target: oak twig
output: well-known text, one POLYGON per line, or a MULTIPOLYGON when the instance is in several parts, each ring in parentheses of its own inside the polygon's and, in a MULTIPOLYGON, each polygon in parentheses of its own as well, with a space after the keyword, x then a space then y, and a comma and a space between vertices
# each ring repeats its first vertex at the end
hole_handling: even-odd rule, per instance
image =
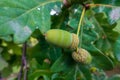
POLYGON ((2 80, 1 71, 0 73, 0 80, 2 80))
POLYGON ((21 67, 20 71, 18 75, 18 80, 21 80, 22 79, 23 71, 24 73, 24 77, 23 75, 24 79, 25 80, 27 80, 27 70, 28 72, 27 63, 26 55, 27 49, 27 44, 26 41, 23 45, 22 52, 22 58, 21 67))

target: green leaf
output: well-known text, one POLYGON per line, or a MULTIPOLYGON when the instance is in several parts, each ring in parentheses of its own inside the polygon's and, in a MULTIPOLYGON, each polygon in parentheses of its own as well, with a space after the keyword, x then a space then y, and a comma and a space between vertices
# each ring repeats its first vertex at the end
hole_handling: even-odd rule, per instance
POLYGON ((120 37, 119 37, 116 42, 114 47, 114 51, 115 57, 116 57, 119 62, 120 60, 120 50, 119 52, 120 48, 120 37))
POLYGON ((97 69, 97 71, 92 74, 93 79, 98 80, 107 80, 108 78, 106 74, 103 70, 99 69, 97 69))
POLYGON ((0 36, 0 39, 10 42, 8 41, 12 41, 12 40, 11 36, 7 35, 8 36, 0 36))
MULTIPOLYGON (((88 27, 90 26, 86 26, 87 24, 86 25, 82 27, 84 27, 83 31, 84 30, 82 34, 82 40, 79 41, 82 41, 82 44, 81 44, 83 48, 84 48, 90 51, 96 51, 92 45, 95 41, 99 39, 99 35, 98 34, 95 30, 96 29, 92 29, 92 26, 88 27)), ((81 40, 81 37, 80 38, 81 40)))
POLYGON ((114 66, 112 60, 110 60, 110 58, 106 56, 102 53, 98 52, 92 52, 93 60, 92 59, 92 64, 101 69, 108 70, 113 69, 114 66))
POLYGON ((36 70, 30 75, 29 76, 29 80, 39 79, 37 78, 42 77, 43 77, 44 80, 48 80, 50 79, 46 79, 48 74, 49 76, 51 74, 49 70, 36 70))
POLYGON ((35 80, 33 79, 38 78, 42 76, 45 80, 48 80, 46 79, 47 77, 48 76, 51 74, 51 70, 50 72, 49 67, 50 65, 44 62, 43 63, 41 66, 34 58, 33 58, 30 63, 31 70, 30 68, 29 73, 29 78, 30 76, 29 80, 35 80))
POLYGON ((107 51, 108 54, 107 55, 111 57, 111 55, 114 55, 110 53, 109 54, 110 50, 113 54, 113 51, 112 47, 113 49, 112 45, 114 45, 119 35, 120 34, 112 30, 115 28, 116 24, 117 23, 112 24, 112 25, 108 23, 107 19, 105 18, 103 13, 99 13, 99 15, 97 14, 96 13, 95 18, 91 18, 92 23, 97 27, 95 27, 96 29, 95 30, 98 34, 99 36, 97 40, 96 38, 96 41, 92 43, 97 47, 97 48, 103 52, 104 52, 104 55, 107 51))
MULTIPOLYGON (((120 7, 111 7, 99 6, 101 7, 96 7, 92 9, 97 13, 105 13, 104 14, 105 18, 106 17, 110 24, 113 24, 120 19, 120 14, 119 16, 120 12, 120 7)), ((96 15, 100 16, 98 14, 96 15)))
POLYGON ((97 3, 104 4, 108 4, 118 6, 120 6, 120 4, 119 0, 92 0, 95 2, 93 3, 99 4, 97 3))
POLYGON ((116 74, 116 75, 111 76, 113 77, 108 78, 108 80, 120 80, 120 74, 116 74))
POLYGON ((57 60, 62 54, 60 53, 62 53, 60 48, 55 47, 51 46, 50 47, 48 50, 49 50, 49 54, 48 54, 51 61, 53 62, 57 60))
POLYGON ((114 31, 119 33, 120 35, 120 20, 118 20, 117 23, 116 27, 113 29, 114 31))
POLYGON ((51 70, 51 71, 55 72, 59 72, 65 70, 67 68, 66 65, 67 67, 64 56, 61 56, 61 57, 56 60, 58 61, 54 61, 56 62, 52 65, 51 70))
POLYGON ((21 47, 11 42, 9 42, 8 44, 7 42, 7 47, 8 53, 12 54, 21 55, 22 54, 21 47))
POLYGON ((63 77, 59 75, 61 74, 59 73, 55 73, 51 76, 51 80, 63 80, 63 77))
POLYGON ((21 43, 25 42, 36 28, 39 28, 43 35, 48 29, 49 31, 51 23, 50 20, 50 12, 53 8, 59 4, 60 4, 61 0, 32 0, 29 3, 29 0, 20 0, 22 1, 16 0, 10 0, 12 1, 5 0, 1 0, 0 5, 1 9, 0 7, 0 35, 3 36, 7 36, 12 34, 13 36, 14 42, 17 43, 21 43))
POLYGON ((31 62, 30 60, 30 64, 31 68, 30 71, 34 71, 36 69, 41 68, 41 65, 34 59, 36 58, 32 58, 31 62))
POLYGON ((6 66, 7 68, 8 64, 0 55, 0 62, 1 66, 0 67, 0 71, 2 71, 6 66))
POLYGON ((28 48, 28 52, 30 53, 29 57, 34 58, 38 61, 38 63, 42 64, 45 59, 49 59, 50 61, 50 63, 52 63, 58 59, 61 55, 61 49, 57 47, 51 45, 46 42, 44 36, 38 36, 40 37, 39 42, 38 44, 31 48, 28 48))
POLYGON ((1 48, 0 46, 0 55, 3 50, 2 46, 1 48))
POLYGON ((44 59, 49 57, 46 55, 50 54, 47 52, 49 51, 48 48, 49 47, 47 43, 45 43, 45 41, 41 39, 40 40, 41 42, 37 44, 37 45, 32 48, 28 48, 29 56, 31 58, 35 58, 39 64, 42 64, 44 59), (34 54, 33 55, 33 53, 34 53, 34 54))
POLYGON ((57 59, 51 67, 51 71, 54 72, 67 71, 68 69, 68 72, 70 68, 71 70, 71 67, 75 65, 75 64, 71 58, 70 55, 67 55, 65 54, 63 55, 57 59))
POLYGON ((67 73, 65 77, 65 80, 76 80, 76 76, 77 72, 76 67, 72 67, 74 68, 70 68, 72 69, 68 72, 67 73))
POLYGON ((82 12, 81 6, 80 8, 77 4, 76 6, 72 6, 71 9, 72 10, 68 13, 70 13, 69 18, 68 25, 75 30, 77 30, 78 25, 80 16, 81 16, 81 10, 82 12))
POLYGON ((86 79, 87 80, 92 80, 92 76, 88 66, 86 65, 79 65, 79 69, 81 70, 83 74, 86 79))

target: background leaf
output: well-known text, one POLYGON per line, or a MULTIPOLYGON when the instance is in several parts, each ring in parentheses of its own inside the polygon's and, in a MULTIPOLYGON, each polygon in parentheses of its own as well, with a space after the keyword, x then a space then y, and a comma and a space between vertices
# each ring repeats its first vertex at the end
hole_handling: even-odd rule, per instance
POLYGON ((110 1, 106 0, 92 0, 96 3, 107 4, 118 6, 120 6, 120 4, 119 0, 108 0, 110 1))
POLYGON ((110 24, 113 24, 120 19, 120 15, 119 17, 120 11, 120 7, 113 7, 115 6, 111 7, 113 6, 109 7, 102 6, 98 7, 93 8, 95 12, 100 13, 106 13, 104 15, 106 16, 110 24))
POLYGON ((2 71, 6 66, 7 68, 8 64, 0 55, 0 62, 1 66, 0 67, 0 71, 2 71))
POLYGON ((41 1, 32 0, 29 4, 28 2, 30 1, 26 0, 20 0, 22 1, 14 0, 10 1, 6 0, 2 0, 0 4, 1 8, 0 9, 0 35, 3 36, 7 36, 12 34, 13 36, 14 42, 17 43, 22 43, 26 41, 30 36, 35 29, 38 28, 39 28, 43 35, 48 29, 49 31, 51 23, 50 20, 50 12, 53 8, 59 4, 61 0, 39 0, 41 1), (8 4, 10 5, 7 5, 8 4))
POLYGON ((119 80, 120 79, 120 75, 118 74, 117 74, 109 78, 107 79, 109 80, 119 80))
POLYGON ((120 61, 120 50, 119 52, 120 48, 120 37, 119 37, 116 42, 114 50, 114 53, 118 61, 120 61))

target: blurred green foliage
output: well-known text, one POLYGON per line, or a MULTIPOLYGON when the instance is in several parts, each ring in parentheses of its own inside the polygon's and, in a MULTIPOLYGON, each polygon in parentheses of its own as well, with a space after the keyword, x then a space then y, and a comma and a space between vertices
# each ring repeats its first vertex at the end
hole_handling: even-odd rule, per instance
POLYGON ((120 25, 120 1, 118 0, 80 0, 80 4, 73 3, 69 8, 63 7, 63 5, 62 0, 30 0, 32 1, 26 0, 0 0, 0 71, 1 75, 3 78, 7 78, 8 80, 12 80, 16 79, 20 68, 22 51, 21 52, 22 45, 26 40, 27 42, 27 59, 29 68, 28 73, 28 80, 120 80, 120 75, 114 75, 111 77, 109 79, 105 73, 105 70, 109 70, 114 68, 114 67, 120 63, 120 25), (86 65, 79 63, 76 62, 72 59, 71 54, 72 52, 67 49, 63 49, 56 46, 50 44, 45 41, 44 35, 46 31, 53 28, 57 28, 69 31, 69 32, 76 33, 83 6, 82 7, 83 2, 85 4, 89 3, 90 4, 102 4, 111 5, 111 7, 103 6, 97 6, 93 8, 90 8, 86 10, 81 29, 79 37, 81 47, 87 50, 92 54, 93 60, 91 64, 86 65), (91 71, 94 67, 95 70, 91 71))

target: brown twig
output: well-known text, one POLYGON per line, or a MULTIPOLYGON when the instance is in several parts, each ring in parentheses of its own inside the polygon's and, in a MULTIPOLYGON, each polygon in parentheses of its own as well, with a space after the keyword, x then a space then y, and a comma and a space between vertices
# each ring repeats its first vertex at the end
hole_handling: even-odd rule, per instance
POLYGON ((1 71, 0 73, 0 80, 2 80, 1 71))
POLYGON ((26 53, 27 48, 27 44, 26 41, 23 45, 22 52, 22 60, 21 67, 20 71, 18 75, 18 80, 21 80, 22 79, 23 71, 23 67, 24 69, 24 80, 27 80, 27 73, 28 69, 27 66, 26 53))

